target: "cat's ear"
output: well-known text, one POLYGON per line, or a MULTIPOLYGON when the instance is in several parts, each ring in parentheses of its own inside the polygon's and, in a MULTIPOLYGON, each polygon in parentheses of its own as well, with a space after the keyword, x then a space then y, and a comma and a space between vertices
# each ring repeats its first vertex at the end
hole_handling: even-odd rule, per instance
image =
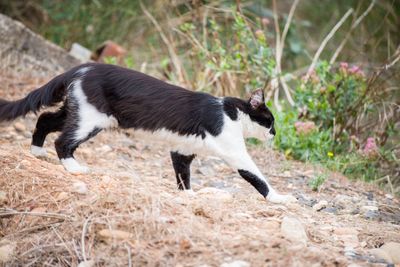
POLYGON ((253 109, 257 109, 259 106, 263 105, 265 101, 264 100, 264 94, 262 89, 258 89, 254 91, 253 91, 250 97, 249 102, 251 106, 253 109))

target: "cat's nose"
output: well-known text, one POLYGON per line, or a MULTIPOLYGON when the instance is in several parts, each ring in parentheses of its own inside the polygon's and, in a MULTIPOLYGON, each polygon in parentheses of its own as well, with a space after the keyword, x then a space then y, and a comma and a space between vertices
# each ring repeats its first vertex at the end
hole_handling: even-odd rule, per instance
POLYGON ((276 132, 274 127, 272 127, 269 132, 271 133, 269 134, 276 135, 276 132))

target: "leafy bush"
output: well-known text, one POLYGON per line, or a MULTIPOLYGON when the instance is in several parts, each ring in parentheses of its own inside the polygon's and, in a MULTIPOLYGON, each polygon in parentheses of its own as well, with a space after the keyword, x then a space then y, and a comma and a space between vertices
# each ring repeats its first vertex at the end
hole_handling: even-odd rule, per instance
POLYGON ((340 138, 347 141, 349 136, 356 134, 355 122, 358 116, 369 109, 372 101, 366 94, 367 84, 366 79, 364 74, 358 66, 350 66, 346 63, 341 63, 339 68, 334 69, 326 62, 320 62, 315 70, 311 74, 309 80, 300 82, 296 89, 295 94, 296 104, 301 112, 300 116, 313 121, 325 129, 332 129, 335 141, 339 141, 340 138))
MULTIPOLYGON (((214 19, 209 19, 205 25, 186 22, 180 26, 180 33, 192 44, 188 47, 191 65, 191 77, 189 79, 193 85, 198 90, 212 92, 218 95, 237 95, 241 93, 250 91, 265 84, 266 80, 270 77, 275 66, 275 61, 272 54, 272 50, 267 43, 266 34, 260 22, 252 26, 242 14, 235 11, 227 14, 232 22, 232 24, 221 23, 214 19)), ((166 67, 165 71, 170 73, 169 77, 173 77, 174 74, 166 67)))
POLYGON ((298 112, 293 109, 288 108, 283 112, 274 112, 276 121, 277 133, 274 141, 275 147, 283 151, 287 157, 305 161, 317 162, 326 160, 332 152, 331 153, 334 144, 331 131, 320 128, 317 128, 307 133, 297 132, 295 125, 298 120, 298 112))
MULTIPOLYGON (((299 80, 295 92, 296 108, 285 107, 283 112, 275 112, 276 118, 277 135, 275 141, 275 147, 285 152, 286 156, 303 161, 318 162, 323 164, 333 170, 341 172, 347 176, 368 181, 377 179, 388 175, 395 178, 396 183, 396 173, 399 173, 399 161, 396 148, 392 143, 384 147, 384 142, 377 143, 376 140, 382 140, 373 128, 362 128, 357 125, 361 122, 370 120, 371 115, 380 113, 372 96, 380 93, 372 93, 371 85, 367 81, 364 74, 359 67, 343 63, 337 68, 333 68, 325 62, 321 62, 311 74, 309 81, 299 80)), ((392 126, 385 134, 392 136, 397 131, 392 126)), ((394 116, 387 123, 387 125, 395 124, 394 116)), ((384 99, 381 94, 379 99, 384 99)))

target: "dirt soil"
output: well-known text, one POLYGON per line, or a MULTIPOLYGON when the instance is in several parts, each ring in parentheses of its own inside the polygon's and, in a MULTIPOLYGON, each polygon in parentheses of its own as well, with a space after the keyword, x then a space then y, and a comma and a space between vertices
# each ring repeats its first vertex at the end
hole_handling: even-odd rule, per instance
MULTIPOLYGON (((25 118, 0 125, 0 266, 78 266, 135 266, 350 266, 386 266, 388 261, 371 256, 370 251, 387 243, 400 241, 400 215, 399 200, 371 184, 350 181, 345 177, 312 165, 286 160, 281 154, 268 148, 249 146, 250 154, 278 191, 295 195, 300 202, 288 205, 278 205, 267 202, 245 181, 218 158, 212 157, 196 158, 192 167, 192 183, 195 194, 178 192, 168 150, 164 144, 149 144, 135 138, 132 131, 104 131, 79 148, 75 156, 91 168, 91 173, 86 175, 71 175, 58 163, 53 143, 58 134, 51 134, 47 140, 48 158, 36 158, 29 153, 30 140, 37 116, 31 113, 25 118), (329 177, 317 193, 310 189, 307 182, 323 172, 329 177)), ((0 98, 17 99, 44 82, 44 78, 21 77, 7 73, 0 76, 0 98)))

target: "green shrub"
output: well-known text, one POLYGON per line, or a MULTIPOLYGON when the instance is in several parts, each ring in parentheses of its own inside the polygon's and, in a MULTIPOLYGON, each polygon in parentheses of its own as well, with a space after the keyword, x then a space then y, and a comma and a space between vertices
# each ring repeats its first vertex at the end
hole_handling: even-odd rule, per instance
MULTIPOLYGON (((323 61, 318 64, 316 69, 312 72, 308 81, 300 81, 295 91, 295 97, 296 105, 301 112, 303 117, 314 122, 325 129, 330 129, 334 130, 334 138, 340 146, 342 142, 347 142, 350 136, 356 133, 355 122, 360 114, 368 111, 372 102, 370 98, 366 95, 367 83, 365 76, 358 66, 350 66, 346 63, 341 63, 339 68, 332 68, 327 62, 323 61)), ((336 148, 344 148, 342 146, 336 148)))
POLYGON ((323 184, 327 179, 327 175, 323 174, 319 174, 309 180, 308 184, 310 188, 314 191, 318 191, 323 184))
MULTIPOLYGON (((227 24, 225 20, 221 21, 212 18, 208 19, 204 29, 204 25, 199 25, 187 22, 180 26, 181 35, 192 44, 187 48, 190 61, 190 66, 186 65, 190 75, 189 79, 196 90, 211 92, 218 95, 237 95, 245 92, 249 92, 255 88, 263 86, 268 78, 272 76, 272 73, 275 66, 275 62, 272 51, 267 42, 266 32, 259 22, 250 24, 244 16, 233 9, 230 13, 226 13, 232 24, 227 24)), ((164 72, 168 73, 170 78, 174 76, 173 70, 165 68, 164 72)))
POLYGON ((298 160, 315 162, 324 161, 331 155, 334 145, 332 137, 332 133, 330 129, 325 129, 318 127, 314 130, 308 133, 298 133, 295 127, 295 124, 298 120, 298 112, 293 109, 285 108, 285 112, 274 112, 276 121, 276 127, 277 133, 274 140, 274 144, 276 148, 283 151, 288 158, 298 159, 298 160))

